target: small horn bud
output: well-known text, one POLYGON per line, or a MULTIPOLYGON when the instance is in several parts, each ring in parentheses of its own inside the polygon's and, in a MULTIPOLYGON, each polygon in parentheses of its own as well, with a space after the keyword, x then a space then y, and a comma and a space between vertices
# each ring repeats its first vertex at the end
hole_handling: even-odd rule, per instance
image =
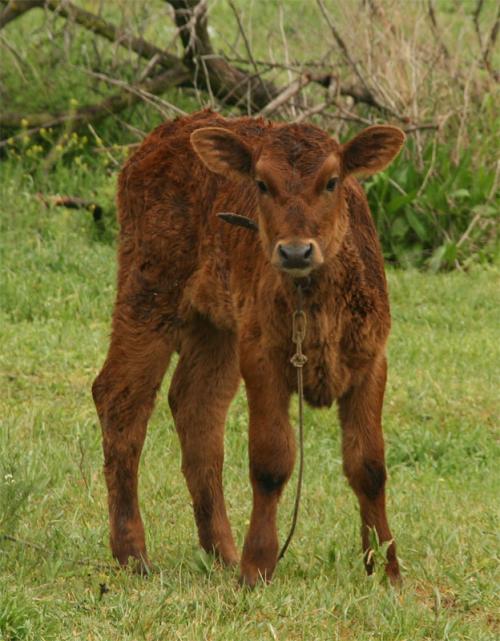
POLYGON ((258 230, 258 224, 253 220, 251 218, 233 213, 226 212, 222 212, 216 214, 218 218, 232 225, 239 226, 256 231, 258 230))

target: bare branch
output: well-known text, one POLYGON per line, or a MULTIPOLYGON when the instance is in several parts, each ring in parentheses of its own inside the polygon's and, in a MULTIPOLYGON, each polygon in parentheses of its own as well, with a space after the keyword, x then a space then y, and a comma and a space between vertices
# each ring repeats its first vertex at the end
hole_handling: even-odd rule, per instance
MULTIPOLYGON (((95 72, 88 73, 120 88, 120 92, 95 105, 88 105, 75 110, 55 114, 47 113, 28 115, 0 113, 0 127, 11 129, 20 126, 23 119, 27 120, 31 129, 24 128, 20 135, 37 130, 42 127, 56 126, 70 122, 72 126, 97 121, 111 114, 115 115, 127 107, 141 100, 151 103, 165 115, 176 108, 156 96, 168 86, 178 85, 199 87, 220 103, 242 107, 248 104, 248 110, 268 116, 287 105, 287 114, 300 120, 323 112, 326 107, 335 104, 340 111, 344 107, 339 102, 332 102, 332 97, 348 96, 356 103, 362 103, 386 115, 390 114, 416 131, 429 126, 411 122, 406 116, 397 113, 386 100, 381 100, 381 90, 367 82, 363 70, 351 55, 346 44, 325 8, 324 0, 317 1, 343 57, 357 78, 352 84, 343 82, 334 74, 320 71, 326 68, 326 58, 318 63, 290 64, 287 56, 287 65, 279 65, 255 59, 234 0, 229 0, 245 45, 247 58, 232 61, 250 65, 252 73, 236 67, 228 60, 214 51, 207 27, 207 0, 164 0, 174 8, 174 18, 184 49, 183 59, 169 53, 143 39, 121 29, 98 16, 79 7, 69 0, 27 0, 19 5, 25 13, 26 7, 42 7, 81 26, 106 39, 130 50, 149 61, 141 75, 141 79, 148 78, 158 64, 168 70, 167 75, 158 76, 152 80, 133 85, 95 72), (312 82, 329 90, 325 103, 296 106, 298 113, 288 108, 293 97, 299 95, 304 87, 312 82), (264 74, 275 67, 288 70, 291 80, 288 85, 280 89, 264 78, 264 74), (312 69, 304 74, 304 67, 312 69)), ((18 5, 18 0, 0 0, 0 5, 6 7, 0 15, 0 20, 9 18, 18 5)), ((492 29, 488 41, 492 43, 486 52, 486 60, 497 38, 498 25, 492 29)), ((341 119, 363 121, 357 114, 339 111, 341 119)), ((431 0, 429 0, 430 17, 436 21, 431 0)), ((375 2, 369 2, 372 11, 380 10, 375 2)))
POLYGON ((484 5, 484 0, 477 0, 475 9, 472 15, 474 26, 478 41, 482 60, 485 68, 496 81, 500 79, 500 74, 492 67, 490 57, 496 41, 500 27, 500 5, 498 5, 495 20, 486 41, 483 41, 483 37, 481 31, 479 21, 484 5))
POLYGON ((418 131, 427 130, 433 130, 438 131, 441 127, 441 125, 437 123, 423 123, 419 124, 414 124, 403 128, 406 134, 413 133, 418 131))
POLYGON ((78 7, 68 0, 42 0, 41 4, 51 11, 78 24, 88 30, 106 39, 132 51, 142 57, 149 60, 156 59, 158 64, 166 69, 179 69, 183 66, 178 57, 169 53, 141 38, 119 30, 115 25, 106 21, 99 16, 78 7))
POLYGON ((290 84, 273 100, 262 109, 259 115, 268 116, 280 108, 299 92, 305 86, 311 82, 312 76, 308 74, 304 74, 290 84))
POLYGON ((497 38, 500 27, 500 5, 498 5, 497 10, 495 21, 492 27, 483 49, 482 54, 484 63, 486 68, 495 80, 498 81, 500 78, 499 72, 494 69, 491 64, 490 57, 496 43, 497 38))
MULTIPOLYGON (((143 39, 121 31, 114 25, 95 15, 76 6, 68 0, 44 0, 38 0, 50 10, 111 41, 133 51, 140 56, 151 61, 156 60, 158 64, 165 68, 180 71, 189 68, 191 72, 191 78, 186 77, 186 83, 193 83, 193 75, 197 74, 200 68, 206 68, 207 72, 205 77, 197 78, 204 89, 213 92, 216 98, 228 104, 240 104, 249 91, 256 108, 260 108, 269 102, 269 98, 279 93, 272 85, 263 81, 259 73, 252 77, 235 68, 214 53, 208 32, 206 17, 206 2, 195 0, 166 0, 174 7, 175 19, 185 50, 184 61, 143 39)), ((148 67, 149 72, 154 66, 152 62, 148 67)))
POLYGON ((245 31, 238 11, 232 0, 228 0, 231 8, 236 19, 240 33, 243 39, 248 58, 248 59, 252 65, 257 77, 259 80, 263 89, 268 95, 268 99, 271 100, 272 96, 261 77, 259 70, 253 56, 250 44, 245 31))
MULTIPOLYGON (((186 80, 187 72, 183 70, 174 70, 166 72, 135 87, 132 92, 129 86, 119 93, 109 97, 100 103, 93 105, 88 105, 77 109, 55 114, 49 113, 40 113, 28 115, 13 113, 0 113, 0 128, 13 129, 24 127, 30 127, 29 131, 33 133, 43 128, 58 126, 69 122, 73 126, 99 121, 109 116, 120 112, 138 102, 142 99, 141 92, 146 92, 153 95, 164 92, 168 87, 178 85, 186 80)), ((1 141, 0 146, 4 146, 7 141, 1 141)))
POLYGON ((86 69, 82 69, 83 72, 93 77, 103 81, 111 85, 119 87, 126 91, 136 95, 140 98, 154 107, 165 117, 170 115, 168 111, 174 112, 177 115, 181 116, 186 115, 186 112, 171 103, 160 98, 156 95, 145 88, 145 86, 138 85, 134 86, 124 81, 115 79, 102 73, 90 71, 86 69))
POLYGON ((300 123, 308 119, 313 115, 317 115, 324 112, 328 108, 329 104, 328 102, 323 102, 318 104, 299 114, 299 115, 292 121, 296 123, 300 123))
POLYGON ((9 1, 7 0, 0 0, 0 5, 5 7, 0 14, 0 29, 7 25, 7 24, 35 7, 42 7, 44 0, 25 0, 21 2, 14 0, 9 1))
POLYGON ((378 20, 382 23, 384 27, 390 31, 392 35, 395 35, 396 31, 394 24, 389 21, 383 8, 376 3, 375 0, 367 0, 367 2, 370 12, 373 17, 373 19, 378 20))
POLYGON ((370 88, 361 73, 357 64, 351 56, 346 44, 332 21, 325 7, 323 0, 317 0, 318 5, 325 19, 344 58, 351 68, 366 91, 370 93, 370 88))
POLYGON ((495 45, 500 27, 500 4, 497 9, 497 13, 496 17, 485 46, 484 51, 484 56, 489 58, 492 50, 495 45))
MULTIPOLYGON (((90 31, 108 40, 132 51, 140 56, 149 60, 155 59, 159 65, 167 69, 179 68, 183 66, 182 61, 176 56, 165 51, 143 39, 119 30, 116 26, 100 17, 77 6, 68 0, 22 0, 10 0, 0 17, 0 27, 31 9, 37 7, 46 9, 72 21, 90 31)), ((7 0, 0 0, 4 5, 7 0)))
MULTIPOLYGON (((281 37, 283 44, 285 59, 285 64, 289 66, 290 64, 290 59, 288 41, 285 28, 284 21, 284 13, 283 4, 284 3, 280 2, 279 7, 279 25, 281 37)), ((297 118, 297 113, 294 102, 292 102, 291 107, 291 112, 293 117, 297 118)), ((293 79, 292 73, 289 69, 287 73, 288 78, 288 82, 291 83, 293 79)))
POLYGON ((480 15, 482 11, 484 3, 484 0, 477 0, 476 7, 473 13, 473 21, 481 52, 483 51, 483 45, 482 36, 479 24, 480 15))
POLYGON ((362 86, 355 92, 364 97, 362 101, 378 109, 387 113, 400 120, 405 121, 406 117, 401 115, 396 112, 389 106, 380 102, 375 96, 372 90, 360 70, 358 65, 350 54, 348 48, 337 29, 333 23, 325 7, 323 0, 317 0, 318 5, 344 58, 353 71, 362 86))
POLYGON ((447 60, 450 58, 450 54, 441 36, 440 30, 439 26, 437 22, 433 0, 428 0, 428 13, 433 34, 437 41, 439 45, 441 51, 445 59, 447 60))
POLYGON ((278 95, 278 90, 270 83, 265 83, 259 74, 251 76, 229 64, 224 58, 216 55, 213 49, 207 27, 206 4, 205 0, 166 0, 174 9, 176 22, 184 48, 184 60, 194 74, 201 68, 206 70, 206 74, 196 77, 204 89, 210 88, 216 98, 223 103, 235 105, 242 105, 249 97, 251 109, 261 110, 268 104, 269 98, 278 95))

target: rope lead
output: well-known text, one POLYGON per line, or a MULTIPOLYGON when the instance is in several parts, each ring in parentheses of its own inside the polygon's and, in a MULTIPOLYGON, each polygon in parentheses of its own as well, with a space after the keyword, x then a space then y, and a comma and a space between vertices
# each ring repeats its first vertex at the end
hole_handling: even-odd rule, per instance
POLYGON ((302 343, 306 334, 306 316, 302 304, 302 290, 301 285, 297 285, 297 308, 292 317, 292 340, 296 346, 296 351, 290 360, 297 372, 297 387, 299 407, 299 467, 295 500, 294 507, 290 529, 287 537, 278 555, 278 561, 282 559, 286 551, 289 546, 295 531, 298 518, 303 478, 304 454, 303 403, 304 405, 303 384, 303 366, 307 363, 307 358, 302 351, 302 343))

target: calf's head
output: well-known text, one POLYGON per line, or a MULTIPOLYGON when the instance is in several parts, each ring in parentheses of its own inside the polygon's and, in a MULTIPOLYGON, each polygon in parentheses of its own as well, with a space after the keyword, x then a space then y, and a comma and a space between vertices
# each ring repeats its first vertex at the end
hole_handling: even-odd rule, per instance
POLYGON ((372 126, 363 131, 346 144, 340 145, 318 128, 305 125, 284 125, 263 129, 258 144, 250 144, 247 139, 225 128, 209 127, 196 130, 191 134, 191 144, 200 158, 209 170, 240 182, 245 182, 255 191, 258 213, 259 229, 265 253, 276 268, 295 278, 303 278, 327 261, 338 251, 348 227, 348 218, 345 197, 345 181, 348 176, 358 174, 369 175, 384 169, 401 149, 405 136, 400 129, 390 126, 372 126))

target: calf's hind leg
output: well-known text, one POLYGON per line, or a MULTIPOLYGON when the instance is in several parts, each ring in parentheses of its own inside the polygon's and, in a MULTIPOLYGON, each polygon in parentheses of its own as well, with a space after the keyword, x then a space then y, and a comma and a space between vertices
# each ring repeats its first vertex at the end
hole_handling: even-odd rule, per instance
POLYGON ((126 565, 130 556, 139 561, 138 570, 147 570, 147 558, 143 525, 138 504, 137 477, 139 461, 146 433, 147 423, 153 408, 155 397, 167 366, 172 350, 162 337, 146 324, 133 319, 127 306, 118 304, 115 311, 112 338, 107 358, 102 370, 94 382, 92 390, 102 428, 104 457, 104 472, 107 485, 110 526, 110 542, 113 555, 122 565, 126 565))
POLYGON ((354 388, 339 400, 339 412, 342 428, 343 465, 346 476, 359 501, 362 524, 362 543, 366 570, 370 575, 373 571, 373 561, 369 535, 371 527, 375 529, 380 543, 392 541, 387 550, 386 572, 392 583, 399 583, 401 579, 396 553, 396 547, 387 521, 385 501, 385 489, 386 473, 384 455, 384 445, 381 421, 382 408, 386 379, 386 361, 383 357, 373 365, 361 384, 354 388))
POLYGON ((234 335, 216 328, 206 320, 198 318, 184 334, 181 342, 180 357, 169 391, 169 401, 182 449, 182 469, 192 498, 195 518, 198 530, 200 545, 208 552, 216 554, 224 563, 233 564, 239 561, 225 506, 222 483, 222 474, 224 454, 224 429, 227 410, 236 391, 240 377, 234 335))

